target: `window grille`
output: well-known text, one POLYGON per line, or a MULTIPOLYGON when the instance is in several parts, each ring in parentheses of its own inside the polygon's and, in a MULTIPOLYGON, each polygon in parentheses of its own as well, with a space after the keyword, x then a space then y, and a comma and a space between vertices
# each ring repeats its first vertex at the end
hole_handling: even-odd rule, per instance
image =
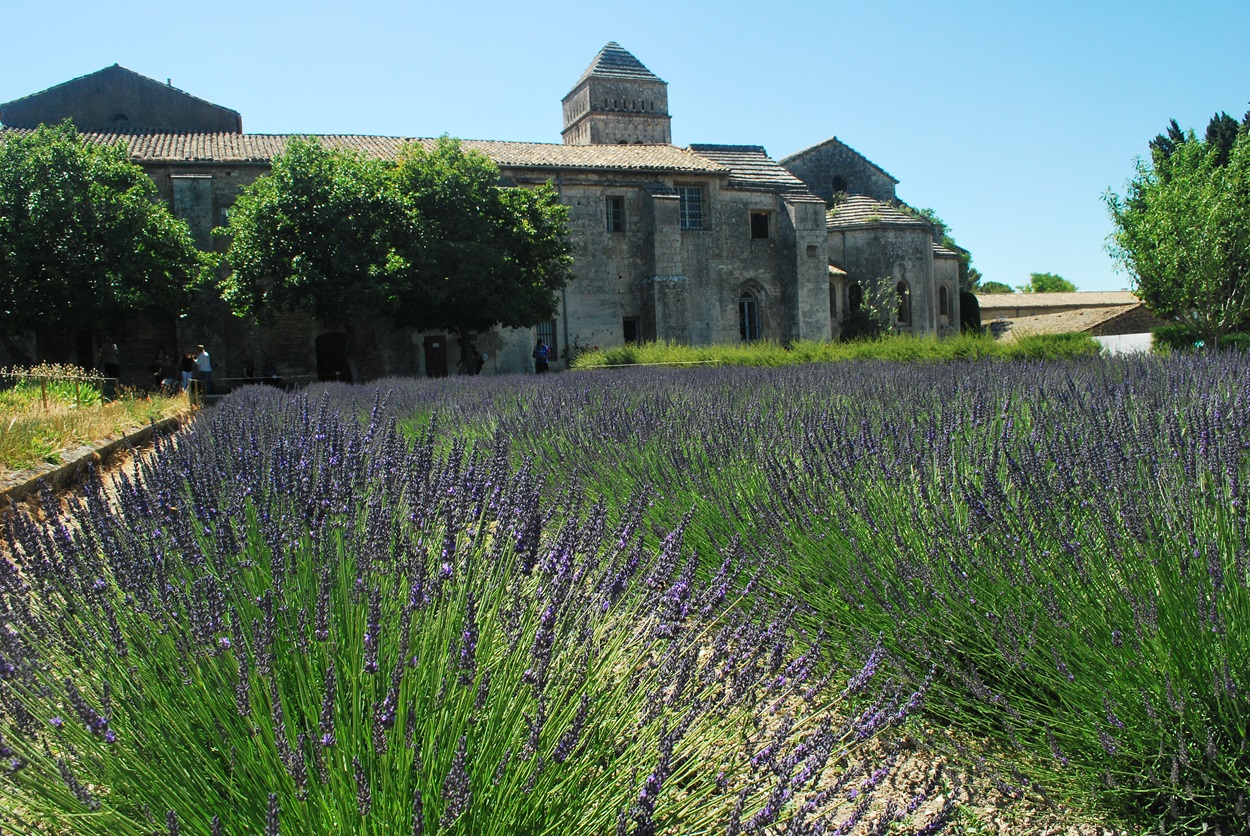
POLYGON ((677 190, 680 198, 680 227, 684 230, 703 230, 703 191, 701 186, 678 186, 677 190))

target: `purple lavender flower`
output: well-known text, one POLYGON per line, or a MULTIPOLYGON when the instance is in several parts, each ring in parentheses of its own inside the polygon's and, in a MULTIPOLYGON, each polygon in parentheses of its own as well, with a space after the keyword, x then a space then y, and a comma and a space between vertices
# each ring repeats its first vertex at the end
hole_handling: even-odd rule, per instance
POLYGON ((439 828, 450 827, 472 804, 472 794, 467 766, 467 738, 463 734, 459 739, 452 765, 444 781, 443 794, 446 806, 439 822, 439 828))

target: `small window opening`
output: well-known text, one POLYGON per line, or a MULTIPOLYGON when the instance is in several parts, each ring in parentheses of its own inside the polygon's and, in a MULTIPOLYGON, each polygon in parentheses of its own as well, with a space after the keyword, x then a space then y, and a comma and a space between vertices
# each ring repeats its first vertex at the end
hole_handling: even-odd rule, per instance
POLYGON ((848 184, 845 178, 840 174, 834 176, 832 182, 832 189, 835 194, 842 193, 846 193, 848 190, 848 184))
POLYGON ((949 301, 948 290, 946 286, 942 285, 939 289, 939 313, 944 316, 949 316, 949 301))
POLYGON ((829 282, 829 312, 831 321, 835 323, 838 319, 837 310, 837 287, 833 282, 829 282))
POLYGON ((677 186, 680 202, 680 228, 684 230, 703 230, 703 209, 702 202, 703 192, 701 186, 677 186))
POLYGON ((640 322, 638 317, 627 317, 622 320, 623 328, 623 339, 626 344, 636 344, 640 342, 640 322))
POLYGON ((624 198, 619 196, 609 196, 606 200, 607 226, 607 231, 618 233, 624 231, 624 198))
POLYGON ((751 239, 769 239, 769 213, 762 211, 751 211, 750 216, 751 239))
POLYGON ((904 281, 899 281, 896 286, 896 292, 898 300, 897 314, 899 323, 908 325, 911 321, 911 316, 910 297, 908 284, 904 281))

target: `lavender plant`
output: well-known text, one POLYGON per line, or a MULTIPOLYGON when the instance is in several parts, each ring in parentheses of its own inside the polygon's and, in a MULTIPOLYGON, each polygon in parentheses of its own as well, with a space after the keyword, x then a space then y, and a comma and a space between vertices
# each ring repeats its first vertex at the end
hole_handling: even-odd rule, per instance
MULTIPOLYGON (((655 534, 649 524, 654 497, 639 484, 619 504, 572 482, 558 488, 499 435, 492 444, 473 445, 418 416, 425 430, 410 444, 395 417, 446 405, 446 391, 412 388, 389 403, 346 387, 294 398, 262 388, 238 393, 205 416, 187 433, 108 486, 97 478, 63 510, 47 495, 39 516, 10 508, 0 566, 0 816, 6 830, 21 833, 559 833, 761 832, 787 821, 795 834, 911 827, 935 833, 951 814, 866 806, 889 764, 873 764, 874 741, 898 727, 923 700, 924 686, 906 686, 879 673, 880 651, 844 670, 830 643, 804 630, 804 606, 762 586, 777 558, 767 543, 718 539, 715 560, 699 552, 715 540, 691 513, 655 534)), ((506 389, 484 386, 472 399, 507 398, 506 389)))
POLYGON ((736 537, 784 556, 761 581, 807 602, 817 616, 802 622, 837 637, 836 648, 883 640, 917 678, 938 671, 927 711, 972 736, 994 739, 1041 784, 1104 815, 1167 832, 1243 832, 1249 825, 1246 740, 1248 539, 1245 490, 1250 464, 1250 366, 1242 354, 1216 354, 1201 357, 1094 359, 1073 363, 856 364, 767 371, 750 369, 630 370, 608 377, 569 375, 517 388, 511 381, 396 391, 408 427, 425 427, 434 414, 453 431, 484 416, 523 455, 620 505, 642 484, 652 485, 650 517, 671 526, 696 507, 687 542, 712 566, 717 543, 736 537))
POLYGON ((1246 751, 1248 606, 1246 484, 1250 462, 1250 364, 1238 353, 1200 357, 1112 359, 1056 364, 818 367, 768 372, 748 370, 630 371, 629 384, 590 388, 583 377, 537 389, 522 412, 504 413, 499 426, 525 451, 618 498, 640 481, 657 485, 657 510, 671 520, 695 502, 703 534, 769 544, 789 560, 769 581, 812 604, 819 625, 845 639, 877 635, 920 676, 935 667, 939 681, 927 710, 971 735, 992 737, 1070 801, 1093 801, 1103 814, 1170 832, 1241 832, 1250 826, 1246 751))

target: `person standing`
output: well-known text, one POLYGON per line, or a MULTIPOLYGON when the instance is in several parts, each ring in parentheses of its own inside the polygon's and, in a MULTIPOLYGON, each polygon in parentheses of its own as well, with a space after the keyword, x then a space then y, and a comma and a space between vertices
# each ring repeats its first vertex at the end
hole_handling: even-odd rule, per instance
POLYGON ((195 368, 195 379, 201 382, 204 394, 213 394, 212 377, 212 365, 210 356, 203 344, 197 346, 198 352, 194 358, 195 368))
POLYGON ((120 377, 120 353, 117 345, 112 337, 106 337, 99 350, 99 364, 106 378, 111 378, 115 380, 120 377))
POLYGON ((549 368, 549 349, 545 342, 540 337, 532 353, 535 363, 535 370, 536 374, 546 373, 549 368))
POLYGON ((193 352, 189 351, 183 351, 179 368, 181 388, 182 391, 187 391, 195 371, 195 356, 193 352))

